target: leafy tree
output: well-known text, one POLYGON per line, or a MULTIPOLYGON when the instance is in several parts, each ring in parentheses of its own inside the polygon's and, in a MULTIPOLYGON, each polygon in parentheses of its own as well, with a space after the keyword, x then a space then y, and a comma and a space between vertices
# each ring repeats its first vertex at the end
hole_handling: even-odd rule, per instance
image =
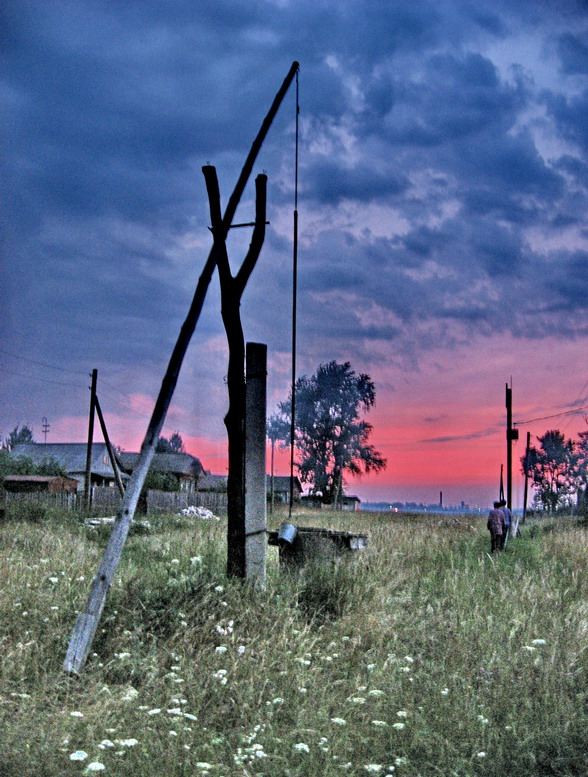
MULTIPOLYGON (((575 445, 571 439, 566 440, 563 434, 558 430, 550 430, 538 439, 541 447, 530 446, 528 461, 528 474, 532 478, 536 494, 535 499, 546 511, 555 512, 559 506, 569 505, 571 501, 571 496, 576 490, 578 481, 577 474, 577 466, 578 456, 575 450, 575 445)), ((525 471, 525 456, 521 460, 523 471, 525 471)))
POLYGON ((18 425, 11 431, 5 441, 5 446, 9 451, 19 444, 27 444, 35 442, 32 430, 25 424, 21 427, 18 425))
POLYGON ((156 448, 156 453, 186 453, 182 437, 179 432, 174 432, 169 439, 163 437, 159 437, 156 448))
POLYGON ((144 493, 151 489, 171 492, 180 490, 179 479, 170 473, 162 473, 150 468, 145 480, 143 488, 144 493))
MULTIPOLYGON (((296 407, 295 414, 295 443, 300 459, 296 464, 303 482, 312 484, 312 493, 321 496, 323 501, 328 504, 336 503, 343 490, 345 474, 356 475, 384 470, 387 462, 368 442, 373 426, 360 418, 361 411, 369 411, 375 403, 375 385, 367 374, 357 374, 351 369, 349 361, 342 364, 332 361, 327 364, 320 365, 314 375, 299 378, 295 386, 296 407)), ((291 397, 279 406, 283 419, 290 417, 291 397)))

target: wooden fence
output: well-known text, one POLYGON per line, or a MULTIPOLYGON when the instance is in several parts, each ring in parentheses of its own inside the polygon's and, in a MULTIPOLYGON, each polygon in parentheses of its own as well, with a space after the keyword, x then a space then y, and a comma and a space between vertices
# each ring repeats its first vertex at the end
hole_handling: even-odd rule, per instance
MULTIPOLYGON (((227 493, 191 492, 168 492, 149 490, 147 494, 147 512, 173 513, 190 506, 199 506, 214 510, 226 508, 227 502, 227 493)), ((38 492, 24 493, 17 493, 5 492, 0 501, 0 506, 8 506, 16 504, 29 503, 39 504, 52 508, 70 511, 82 511, 85 506, 83 493, 42 493, 38 492)), ((92 512, 108 513, 112 514, 116 512, 120 506, 121 499, 117 489, 94 486, 92 490, 92 512)))
POLYGON ((182 509, 192 506, 204 507, 214 511, 220 509, 226 509, 227 503, 227 493, 205 492, 168 492, 149 490, 147 497, 147 513, 155 512, 174 513, 178 512, 182 509))

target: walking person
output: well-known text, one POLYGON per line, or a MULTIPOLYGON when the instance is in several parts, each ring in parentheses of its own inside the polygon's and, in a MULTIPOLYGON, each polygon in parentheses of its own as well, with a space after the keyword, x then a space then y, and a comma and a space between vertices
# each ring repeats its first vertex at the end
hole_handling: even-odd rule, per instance
POLYGON ((505 529, 503 535, 501 549, 504 549, 509 533, 511 529, 512 519, 512 514, 510 510, 507 506, 506 500, 502 499, 499 503, 500 508, 503 513, 504 517, 505 529))
POLYGON ((505 517, 503 512, 500 508, 500 502, 497 501, 493 503, 493 509, 489 512, 487 524, 487 527, 490 532, 491 544, 491 553, 492 553, 503 548, 503 543, 506 531, 505 524, 505 517))

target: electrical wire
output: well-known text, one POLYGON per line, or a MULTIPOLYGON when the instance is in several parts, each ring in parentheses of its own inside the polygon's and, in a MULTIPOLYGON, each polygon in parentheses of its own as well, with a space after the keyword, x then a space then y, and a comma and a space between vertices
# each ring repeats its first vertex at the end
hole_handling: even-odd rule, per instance
POLYGON ((3 368, 2 372, 14 375, 19 377, 42 382, 55 385, 70 387, 79 389, 86 388, 79 384, 74 384, 57 381, 32 375, 26 375, 9 369, 3 368))
POLYGON ((45 362, 35 360, 12 353, 0 347, 0 352, 11 357, 33 364, 50 368, 56 370, 72 374, 78 375, 85 374, 78 371, 65 368, 45 362))
POLYGON ((547 420, 571 414, 579 413, 583 411, 588 409, 588 405, 584 405, 570 410, 542 417, 532 419, 524 421, 520 421, 514 422, 514 426, 520 426, 533 423, 539 421, 547 420))

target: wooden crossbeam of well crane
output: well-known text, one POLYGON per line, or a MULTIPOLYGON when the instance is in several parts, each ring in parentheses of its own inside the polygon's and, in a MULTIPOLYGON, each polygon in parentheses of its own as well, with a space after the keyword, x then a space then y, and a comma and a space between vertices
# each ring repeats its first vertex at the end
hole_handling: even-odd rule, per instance
MULTIPOLYGON (((103 559, 92 582, 84 611, 78 615, 69 642, 63 668, 67 675, 79 675, 82 671, 95 635, 112 581, 118 567, 136 508, 174 392, 183 360, 200 315, 211 278, 217 263, 217 249, 213 246, 198 281, 191 305, 171 355, 141 448, 139 459, 133 472, 117 515, 103 559)), ((218 237, 224 240, 231 225, 238 205, 261 147, 282 102, 299 68, 298 62, 294 62, 275 97, 270 108, 252 145, 218 228, 218 237)))

